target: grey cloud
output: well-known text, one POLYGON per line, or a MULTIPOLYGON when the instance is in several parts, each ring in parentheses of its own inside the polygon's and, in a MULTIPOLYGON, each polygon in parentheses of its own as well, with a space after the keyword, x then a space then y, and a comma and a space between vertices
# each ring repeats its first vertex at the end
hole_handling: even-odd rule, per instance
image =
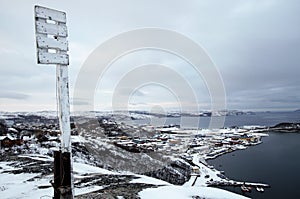
MULTIPOLYGON (((45 0, 43 5, 66 11, 70 36, 69 40, 86 46, 91 50, 104 41, 121 32, 142 27, 158 27, 174 30, 184 34, 202 45, 218 66, 224 81, 228 99, 228 105, 233 108, 275 108, 280 107, 299 108, 300 88, 300 55, 300 2, 296 0, 251 0, 237 1, 233 0, 223 1, 216 0, 206 1, 178 1, 174 0, 156 1, 139 1, 113 0, 108 2, 88 0, 75 2, 68 0, 62 2, 45 0)), ((4 49, 0 51, 0 89, 4 91, 0 95, 2 99, 22 99, 32 100, 25 93, 31 93, 38 97, 41 93, 45 99, 50 99, 55 93, 55 66, 37 66, 35 54, 33 11, 34 2, 12 0, 2 2, 0 10, 0 22, 1 26, 0 43, 4 49)), ((166 63, 186 71, 185 77, 197 88, 199 98, 207 100, 207 94, 204 83, 195 77, 185 64, 162 54, 158 63, 166 63)), ((72 90, 80 64, 80 60, 71 61, 70 72, 70 85, 72 90)), ((111 82, 117 80, 112 76, 124 72, 120 70, 106 78, 111 82)), ((83 100, 75 100, 73 104, 89 105, 83 100)), ((145 55, 144 64, 150 62, 153 57, 145 55)), ((123 66, 128 67, 133 63, 129 61, 123 66)), ((81 55, 79 47, 75 54, 81 55)), ((70 54, 71 59, 74 54, 70 54)))
POLYGON ((86 105, 91 105, 91 104, 87 99, 81 98, 74 98, 71 100, 70 101, 72 105, 77 105, 81 106, 86 105))
POLYGON ((10 91, 12 92, 3 91, 5 92, 2 91, 0 94, 0 98, 5 99, 10 99, 23 100, 27 99, 31 96, 23 93, 15 92, 10 91))

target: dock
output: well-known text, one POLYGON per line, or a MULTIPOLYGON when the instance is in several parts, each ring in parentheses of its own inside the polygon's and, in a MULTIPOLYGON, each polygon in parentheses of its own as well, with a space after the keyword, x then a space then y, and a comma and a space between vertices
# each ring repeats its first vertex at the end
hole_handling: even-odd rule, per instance
POLYGON ((270 188, 271 186, 267 184, 259 183, 244 182, 230 181, 226 181, 222 182, 218 181, 213 181, 215 182, 209 182, 208 186, 240 186, 244 185, 248 187, 258 188, 256 187, 263 188, 270 188))

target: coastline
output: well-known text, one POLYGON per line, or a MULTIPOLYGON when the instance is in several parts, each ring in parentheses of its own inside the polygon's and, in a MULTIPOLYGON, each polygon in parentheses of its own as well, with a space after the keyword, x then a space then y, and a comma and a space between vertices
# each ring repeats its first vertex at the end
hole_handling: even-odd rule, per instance
MULTIPOLYGON (((229 150, 218 152, 213 156, 207 156, 207 154, 200 156, 197 154, 193 154, 193 164, 198 166, 201 171, 200 173, 204 173, 207 175, 203 176, 195 174, 191 178, 186 184, 188 184, 192 186, 203 186, 214 187, 218 188, 221 186, 242 186, 244 185, 248 187, 259 188, 268 188, 271 186, 270 185, 262 183, 244 182, 232 180, 227 177, 223 174, 223 172, 218 170, 208 163, 207 164, 207 160, 211 160, 216 158, 225 154, 231 153, 238 150, 244 150, 248 148, 248 147, 252 147, 263 143, 262 141, 258 141, 258 142, 247 144, 247 147, 242 145, 238 147, 233 147, 235 148, 230 147, 231 150, 229 150)), ((256 135, 259 135, 264 137, 269 135, 267 134, 258 134, 256 131, 256 135)))
MULTIPOLYGON (((246 147, 236 148, 233 150, 222 151, 218 153, 217 153, 213 156, 206 156, 200 160, 198 160, 202 165, 208 168, 213 170, 216 174, 221 175, 226 178, 220 180, 206 181, 206 185, 218 188, 227 187, 238 187, 245 186, 255 188, 259 190, 261 189, 259 188, 268 188, 272 187, 268 184, 262 183, 255 183, 244 181, 237 181, 228 179, 228 177, 224 176, 224 172, 217 169, 212 166, 211 164, 207 163, 207 161, 216 159, 217 158, 223 155, 232 153, 238 150, 245 150, 249 147, 254 147, 257 145, 263 144, 263 141, 259 141, 255 143, 252 143, 246 147)), ((253 133, 254 132, 263 137, 268 137, 270 132, 275 132, 284 134, 287 133, 296 133, 300 132, 299 123, 281 123, 273 127, 266 127, 264 128, 258 127, 258 129, 253 129, 249 132, 253 133)), ((193 163, 196 163, 197 161, 193 161, 193 163)))
MULTIPOLYGON (((208 162, 210 165, 214 165, 215 168, 219 170, 221 169, 225 171, 225 175, 232 179, 252 182, 257 181, 263 182, 269 184, 271 188, 265 189, 264 194, 254 191, 245 194, 247 197, 263 199, 288 198, 294 198, 300 192, 297 188, 298 180, 300 176, 297 171, 300 165, 298 150, 299 146, 298 141, 300 137, 300 131, 294 132, 292 131, 288 133, 277 131, 269 131, 269 137, 263 138, 263 143, 255 147, 251 147, 247 150, 240 151, 236 151, 232 154, 226 154, 208 162)), ((234 186, 219 185, 215 183, 215 187, 227 190, 239 194, 244 194, 241 189, 234 186)))

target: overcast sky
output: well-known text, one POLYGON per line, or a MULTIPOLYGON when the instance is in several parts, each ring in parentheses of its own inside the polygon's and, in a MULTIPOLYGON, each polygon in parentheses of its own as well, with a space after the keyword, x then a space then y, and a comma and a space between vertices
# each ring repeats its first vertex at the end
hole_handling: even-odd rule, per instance
MULTIPOLYGON (((34 5, 40 5, 67 12, 67 19, 70 61, 69 71, 70 83, 70 96, 72 101, 76 79, 82 65, 92 51, 108 39, 123 32, 146 27, 154 27, 176 31, 188 37, 202 46, 216 65, 224 82, 227 100, 227 108, 232 109, 255 110, 291 110, 300 109, 300 1, 294 0, 191 0, 187 1, 181 0, 112 0, 108 1, 96 0, 75 1, 69 0, 42 0, 36 1, 2 0, 0 10, 0 111, 27 111, 56 110, 55 83, 55 66, 49 65, 37 65, 36 60, 36 52, 34 26, 34 5)), ((125 73, 138 65, 146 65, 150 63, 164 64, 172 67, 188 81, 196 92, 200 109, 210 109, 210 97, 204 80, 196 76, 188 64, 177 57, 164 52, 146 50, 123 57, 111 66, 100 82, 95 93, 95 107, 99 110, 109 109, 114 91, 114 87, 125 73)), ((139 88, 131 95, 130 107, 143 108, 160 105, 172 109, 178 108, 178 96, 164 87, 153 85, 139 88)))

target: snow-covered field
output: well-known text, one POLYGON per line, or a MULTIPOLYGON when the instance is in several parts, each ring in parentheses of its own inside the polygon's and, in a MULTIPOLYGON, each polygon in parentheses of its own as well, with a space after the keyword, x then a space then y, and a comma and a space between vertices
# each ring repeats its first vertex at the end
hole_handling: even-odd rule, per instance
POLYGON ((167 198, 190 199, 197 196, 201 198, 210 199, 244 199, 248 198, 231 192, 226 191, 221 189, 209 187, 190 187, 176 186, 172 185, 174 186, 165 186, 157 188, 152 188, 144 190, 139 194, 142 199, 149 199, 160 198, 162 199, 167 198))

